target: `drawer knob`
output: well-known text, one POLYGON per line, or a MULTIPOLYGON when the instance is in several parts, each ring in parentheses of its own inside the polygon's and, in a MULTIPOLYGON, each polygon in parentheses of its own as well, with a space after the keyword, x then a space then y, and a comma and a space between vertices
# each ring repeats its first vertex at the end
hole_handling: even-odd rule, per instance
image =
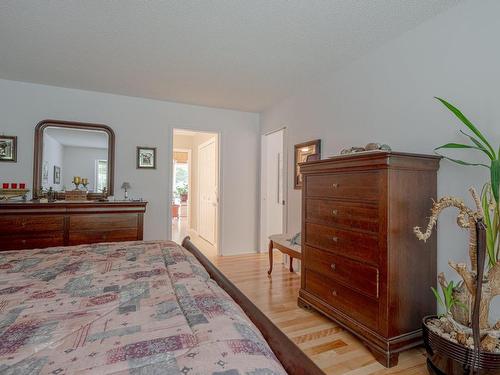
POLYGON ((337 243, 338 241, 338 237, 334 236, 333 238, 332 236, 332 241, 337 243))
POLYGON ((337 216, 338 212, 337 209, 333 209, 332 212, 332 216, 337 216))
POLYGON ((333 188, 331 189, 336 189, 340 186, 339 185, 338 183, 334 183, 334 185, 333 183, 331 187, 333 188))
POLYGON ((331 267, 332 271, 335 271, 336 269, 336 264, 334 263, 332 263, 330 267, 331 267))
POLYGON ((338 291, 334 290, 333 289, 332 294, 335 298, 337 296, 337 292, 338 291))

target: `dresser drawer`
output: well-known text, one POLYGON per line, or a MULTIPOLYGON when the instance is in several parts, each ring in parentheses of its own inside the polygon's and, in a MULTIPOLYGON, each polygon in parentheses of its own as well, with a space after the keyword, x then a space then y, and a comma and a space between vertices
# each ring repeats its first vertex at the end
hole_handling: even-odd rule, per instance
POLYGON ((40 233, 35 236, 27 234, 17 234, 6 236, 0 236, 0 251, 11 250, 31 249, 38 248, 44 248, 64 245, 64 237, 62 231, 55 232, 48 232, 40 233))
POLYGON ((137 228, 138 222, 137 214, 133 213, 134 214, 104 214, 82 215, 76 215, 70 216, 70 225, 69 223, 70 230, 82 231, 89 230, 101 230, 103 229, 108 230, 112 228, 115 229, 133 229, 137 228))
POLYGON ((363 232, 350 231, 332 227, 310 223, 305 223, 305 244, 309 245, 350 257, 378 265, 379 259, 379 243, 377 235, 368 234, 363 232))
POLYGON ((369 206, 365 203, 350 202, 350 203, 339 201, 308 198, 306 201, 306 207, 305 218, 306 222, 321 224, 326 225, 341 226, 375 232, 379 232, 379 211, 377 206, 369 206))
POLYGON ((344 173, 339 173, 320 175, 311 175, 306 177, 306 187, 305 191, 307 197, 316 197, 337 198, 352 199, 364 201, 372 201, 376 202, 379 198, 380 184, 379 172, 376 171, 372 172, 344 173))
POLYGON ((304 250, 306 268, 310 270, 321 274, 331 278, 347 286, 373 298, 378 298, 379 294, 379 272, 377 268, 350 259, 343 256, 334 254, 326 251, 307 246, 304 250))
POLYGON ((63 231, 64 225, 64 217, 61 215, 7 215, 0 217, 0 235, 12 235, 18 233, 31 233, 36 232, 59 231, 63 231))
POLYGON ((378 330, 378 302, 338 283, 334 280, 312 271, 306 269, 305 276, 305 290, 312 294, 334 308, 346 314, 374 330, 378 330))
POLYGON ((104 230, 94 231, 90 230, 80 231, 73 231, 69 233, 69 241, 68 245, 90 244, 91 243, 108 242, 131 241, 138 240, 138 233, 137 229, 120 229, 116 230, 104 230))

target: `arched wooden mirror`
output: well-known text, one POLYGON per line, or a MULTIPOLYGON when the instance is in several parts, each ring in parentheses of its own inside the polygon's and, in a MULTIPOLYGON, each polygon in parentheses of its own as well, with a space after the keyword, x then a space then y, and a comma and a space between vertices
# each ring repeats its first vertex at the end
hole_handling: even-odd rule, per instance
POLYGON ((87 199, 94 200, 101 198, 105 187, 107 195, 113 195, 114 185, 114 162, 115 136, 113 131, 108 125, 52 120, 43 120, 35 127, 34 152, 33 199, 38 198, 41 191, 46 191, 52 188, 58 199, 65 199, 65 191, 74 190, 73 177, 78 176, 87 179, 87 199))

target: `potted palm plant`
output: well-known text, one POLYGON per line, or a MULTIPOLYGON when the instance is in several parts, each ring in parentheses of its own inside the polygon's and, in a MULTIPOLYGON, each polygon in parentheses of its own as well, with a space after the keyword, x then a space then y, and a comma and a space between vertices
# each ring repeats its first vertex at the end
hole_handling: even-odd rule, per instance
POLYGON ((424 341, 428 357, 428 369, 431 374, 474 374, 491 375, 500 373, 500 319, 496 323, 491 321, 490 306, 494 297, 500 294, 500 201, 499 197, 500 179, 500 148, 496 151, 480 130, 476 127, 455 106, 440 98, 436 98, 453 113, 470 132, 459 131, 468 139, 468 144, 448 143, 435 149, 437 151, 447 149, 469 149, 476 150, 487 156, 488 163, 476 162, 468 162, 441 155, 445 158, 461 165, 483 167, 489 169, 490 181, 484 184, 481 195, 477 194, 473 188, 469 189, 475 203, 475 208, 468 208, 460 198, 444 197, 434 203, 428 225, 423 233, 418 226, 413 229, 420 241, 428 239, 440 213, 449 206, 458 209, 457 224, 469 231, 469 251, 470 265, 449 261, 450 267, 457 272, 461 279, 457 284, 453 281, 448 282, 442 272, 438 277, 442 295, 437 289, 432 289, 444 312, 441 316, 424 317, 423 324, 424 341))

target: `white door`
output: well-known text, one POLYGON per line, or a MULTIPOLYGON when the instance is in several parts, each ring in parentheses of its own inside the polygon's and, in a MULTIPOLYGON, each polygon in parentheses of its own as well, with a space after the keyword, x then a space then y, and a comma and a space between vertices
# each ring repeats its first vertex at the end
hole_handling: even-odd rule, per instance
POLYGON ((218 193, 217 184, 217 165, 216 140, 215 137, 198 147, 198 160, 199 176, 198 181, 199 189, 198 193, 199 197, 198 224, 198 232, 200 236, 213 245, 216 244, 217 216, 218 193))
POLYGON ((266 249, 269 235, 284 233, 285 229, 284 221, 285 205, 285 171, 284 134, 285 130, 283 129, 264 136, 262 147, 263 152, 262 159, 262 185, 261 189, 263 202, 262 203, 262 220, 261 243, 262 249, 266 249))

